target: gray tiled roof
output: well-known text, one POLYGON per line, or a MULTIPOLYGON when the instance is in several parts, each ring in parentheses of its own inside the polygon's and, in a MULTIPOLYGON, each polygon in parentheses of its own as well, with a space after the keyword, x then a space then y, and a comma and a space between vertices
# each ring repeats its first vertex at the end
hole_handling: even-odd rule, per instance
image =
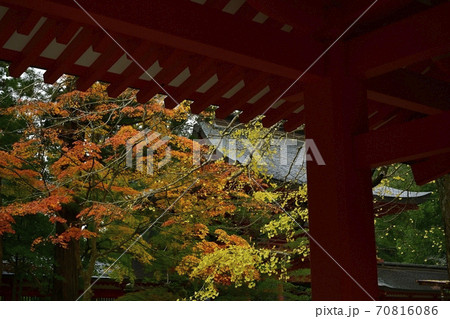
MULTIPOLYGON (((280 181, 290 181, 300 183, 307 183, 305 152, 303 147, 304 143, 302 139, 296 138, 285 139, 280 138, 270 147, 274 154, 264 158, 264 162, 261 166, 267 169, 267 174, 280 181)), ((227 151, 232 143, 231 139, 227 137, 222 137, 221 132, 225 127, 203 122, 199 122, 199 126, 201 131, 201 135, 208 139, 210 144, 215 146, 219 145, 218 150, 223 150, 221 153, 226 155, 232 162, 236 161, 243 163, 247 158, 251 151, 251 147, 247 147, 238 140, 235 145, 236 152, 231 152, 227 151)), ((431 192, 413 192, 380 185, 373 189, 373 194, 375 197, 389 199, 407 199, 409 203, 419 203, 428 199, 431 192)))
POLYGON ((378 265, 378 286, 394 290, 417 291, 433 291, 433 287, 418 284, 416 280, 448 280, 447 268, 440 266, 418 265, 410 264, 384 263, 378 265))

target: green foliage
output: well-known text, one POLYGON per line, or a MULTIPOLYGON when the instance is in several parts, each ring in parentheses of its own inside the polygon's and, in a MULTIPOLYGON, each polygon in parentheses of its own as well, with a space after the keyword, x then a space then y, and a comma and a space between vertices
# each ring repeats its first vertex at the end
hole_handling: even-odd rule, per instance
MULTIPOLYGON (((13 294, 19 300, 21 296, 22 284, 24 280, 31 282, 44 294, 48 294, 51 284, 54 261, 53 245, 41 245, 32 250, 34 239, 41 236, 46 236, 53 231, 53 225, 47 219, 40 215, 16 216, 12 228, 15 233, 5 233, 0 236, 2 242, 1 261, 8 265, 1 270, 17 274, 12 288, 13 294)), ((25 100, 46 100, 50 99, 54 91, 52 86, 43 84, 42 72, 30 68, 19 78, 13 78, 8 75, 7 63, 0 61, 0 151, 6 151, 11 149, 13 144, 19 141, 26 127, 26 121, 4 113, 6 109, 25 100)), ((0 178, 0 207, 19 199, 23 199, 31 195, 23 186, 9 179, 0 178)))
POLYGON ((311 289, 305 286, 288 282, 281 282, 275 278, 271 277, 261 281, 257 282, 254 288, 249 288, 245 286, 236 288, 234 287, 223 287, 221 290, 219 295, 216 300, 219 301, 272 301, 276 300, 295 301, 306 301, 311 299, 311 289))
POLYGON ((150 301, 148 300, 157 301, 173 301, 178 299, 181 297, 177 293, 172 291, 168 288, 164 287, 153 287, 141 291, 128 293, 118 299, 118 301, 150 301))
POLYGON ((3 235, 3 260, 7 262, 8 267, 3 270, 17 275, 16 280, 17 285, 12 287, 17 297, 20 298, 21 285, 24 280, 30 282, 38 288, 42 294, 47 294, 51 288, 51 283, 54 263, 53 252, 53 246, 50 244, 40 245, 34 249, 31 249, 34 239, 40 236, 45 236, 53 231, 53 226, 47 219, 40 215, 30 215, 16 218, 13 227, 15 234, 9 234, 7 233, 3 235))
POLYGON ((386 261, 393 262, 422 264, 439 265, 443 265, 446 263, 444 241, 444 232, 443 221, 438 198, 436 184, 433 182, 423 186, 418 186, 414 183, 412 173, 407 165, 397 165, 389 167, 388 172, 389 178, 383 181, 383 184, 401 189, 415 191, 428 191, 432 192, 430 199, 420 205, 418 210, 405 211, 395 215, 388 215, 376 219, 375 226, 378 251, 378 257, 386 261))

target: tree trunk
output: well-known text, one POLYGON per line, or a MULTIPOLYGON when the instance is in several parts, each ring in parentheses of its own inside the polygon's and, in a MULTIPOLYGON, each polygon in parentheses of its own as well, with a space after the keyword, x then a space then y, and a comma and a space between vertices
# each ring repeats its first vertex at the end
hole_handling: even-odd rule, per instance
MULTIPOLYGON (((93 291, 93 287, 89 287, 91 286, 91 280, 94 273, 95 267, 95 263, 97 259, 98 256, 97 251, 97 238, 93 238, 87 239, 91 247, 91 252, 89 262, 86 268, 82 271, 83 289, 83 294, 84 292, 83 299, 85 301, 90 301, 94 295, 93 291)), ((95 227, 94 231, 97 232, 97 227, 95 227)))
POLYGON ((14 301, 18 300, 17 297, 17 292, 18 288, 17 285, 19 273, 18 264, 19 263, 18 259, 18 255, 16 253, 15 257, 14 268, 14 273, 12 285, 12 299, 10 299, 14 301))
POLYGON ((450 280, 450 174, 442 177, 437 180, 438 189, 441 208, 442 213, 444 222, 445 236, 445 241, 447 265, 448 276, 450 280))
MULTIPOLYGON (((80 266, 78 262, 80 258, 80 248, 79 241, 72 239, 68 244, 67 249, 56 244, 55 251, 55 275, 53 285, 53 300, 59 300, 74 301, 79 297, 80 291, 80 266)), ((59 223, 56 224, 56 235, 63 233, 66 229, 78 221, 76 217, 79 212, 79 205, 72 203, 63 206, 59 215, 67 221, 63 224, 59 223)), ((75 133, 77 129, 75 122, 71 121, 64 124, 61 137, 65 142, 68 147, 73 147, 75 143, 78 139, 75 133)))
POLYGON ((90 275, 87 273, 82 276, 83 278, 83 295, 82 300, 85 301, 91 301, 94 294, 93 293, 92 288, 94 287, 90 287, 91 283, 91 280, 92 276, 88 276, 90 275))
MULTIPOLYGON (((77 299, 79 295, 79 265, 78 267, 79 242, 75 240, 71 240, 68 244, 67 248, 64 248, 58 245, 55 248, 55 276, 53 286, 53 300, 58 300, 73 301, 77 299)), ((67 225, 69 225, 76 220, 77 211, 69 205, 65 205, 61 212, 61 216, 67 220, 67 225)), ((64 225, 58 223, 56 227, 56 233, 61 234, 65 230, 64 225)))
POLYGON ((278 282, 277 289, 277 300, 280 301, 284 301, 284 285, 281 281, 279 284, 278 282))

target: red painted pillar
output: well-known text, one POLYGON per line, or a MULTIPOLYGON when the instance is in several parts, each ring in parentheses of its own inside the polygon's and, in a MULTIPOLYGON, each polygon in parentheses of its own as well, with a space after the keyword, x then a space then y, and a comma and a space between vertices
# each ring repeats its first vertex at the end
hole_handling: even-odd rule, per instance
POLYGON ((311 257, 312 295, 314 300, 369 300, 378 298, 374 219, 371 188, 371 172, 369 167, 362 168, 358 165, 352 145, 353 135, 368 131, 368 123, 366 103, 366 91, 362 81, 346 74, 345 55, 335 48, 328 56, 328 64, 329 68, 327 77, 312 83, 308 83, 305 88, 306 138, 313 139, 325 162, 323 166, 314 161, 307 162, 308 185, 308 200, 310 224, 310 234, 317 242, 311 241, 311 257))

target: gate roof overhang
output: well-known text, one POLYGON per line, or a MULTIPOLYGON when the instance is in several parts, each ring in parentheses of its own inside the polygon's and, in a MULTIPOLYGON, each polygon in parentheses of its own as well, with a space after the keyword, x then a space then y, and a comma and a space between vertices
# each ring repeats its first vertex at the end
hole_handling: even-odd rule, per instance
MULTIPOLYGON (((52 83, 64 73, 79 76, 78 87, 84 90, 97 80, 111 83, 109 93, 115 97, 128 87, 139 89, 138 98, 142 103, 165 90, 178 102, 187 99, 193 100, 193 112, 200 112, 211 104, 220 106, 216 114, 224 118, 236 109, 242 111, 241 120, 248 120, 270 108, 264 123, 269 125, 286 119, 285 130, 292 130, 304 123, 302 86, 304 82, 324 75, 327 71, 326 59, 318 60, 291 89, 284 92, 364 10, 372 1, 309 1, 225 0, 79 1, 85 12, 74 1, 64 0, 0 0, 1 58, 11 62, 10 75, 19 76, 29 65, 46 69, 45 80, 52 83), (164 90, 147 77, 133 59, 151 74, 164 90)), ((448 18, 450 3, 443 1, 394 0, 378 2, 339 41, 345 49, 349 72, 366 80, 368 89, 370 129, 378 129, 389 124, 405 122, 428 115, 440 113, 448 109, 450 68, 450 22, 448 18)), ((167 108, 177 104, 170 98, 166 98, 167 108)))

